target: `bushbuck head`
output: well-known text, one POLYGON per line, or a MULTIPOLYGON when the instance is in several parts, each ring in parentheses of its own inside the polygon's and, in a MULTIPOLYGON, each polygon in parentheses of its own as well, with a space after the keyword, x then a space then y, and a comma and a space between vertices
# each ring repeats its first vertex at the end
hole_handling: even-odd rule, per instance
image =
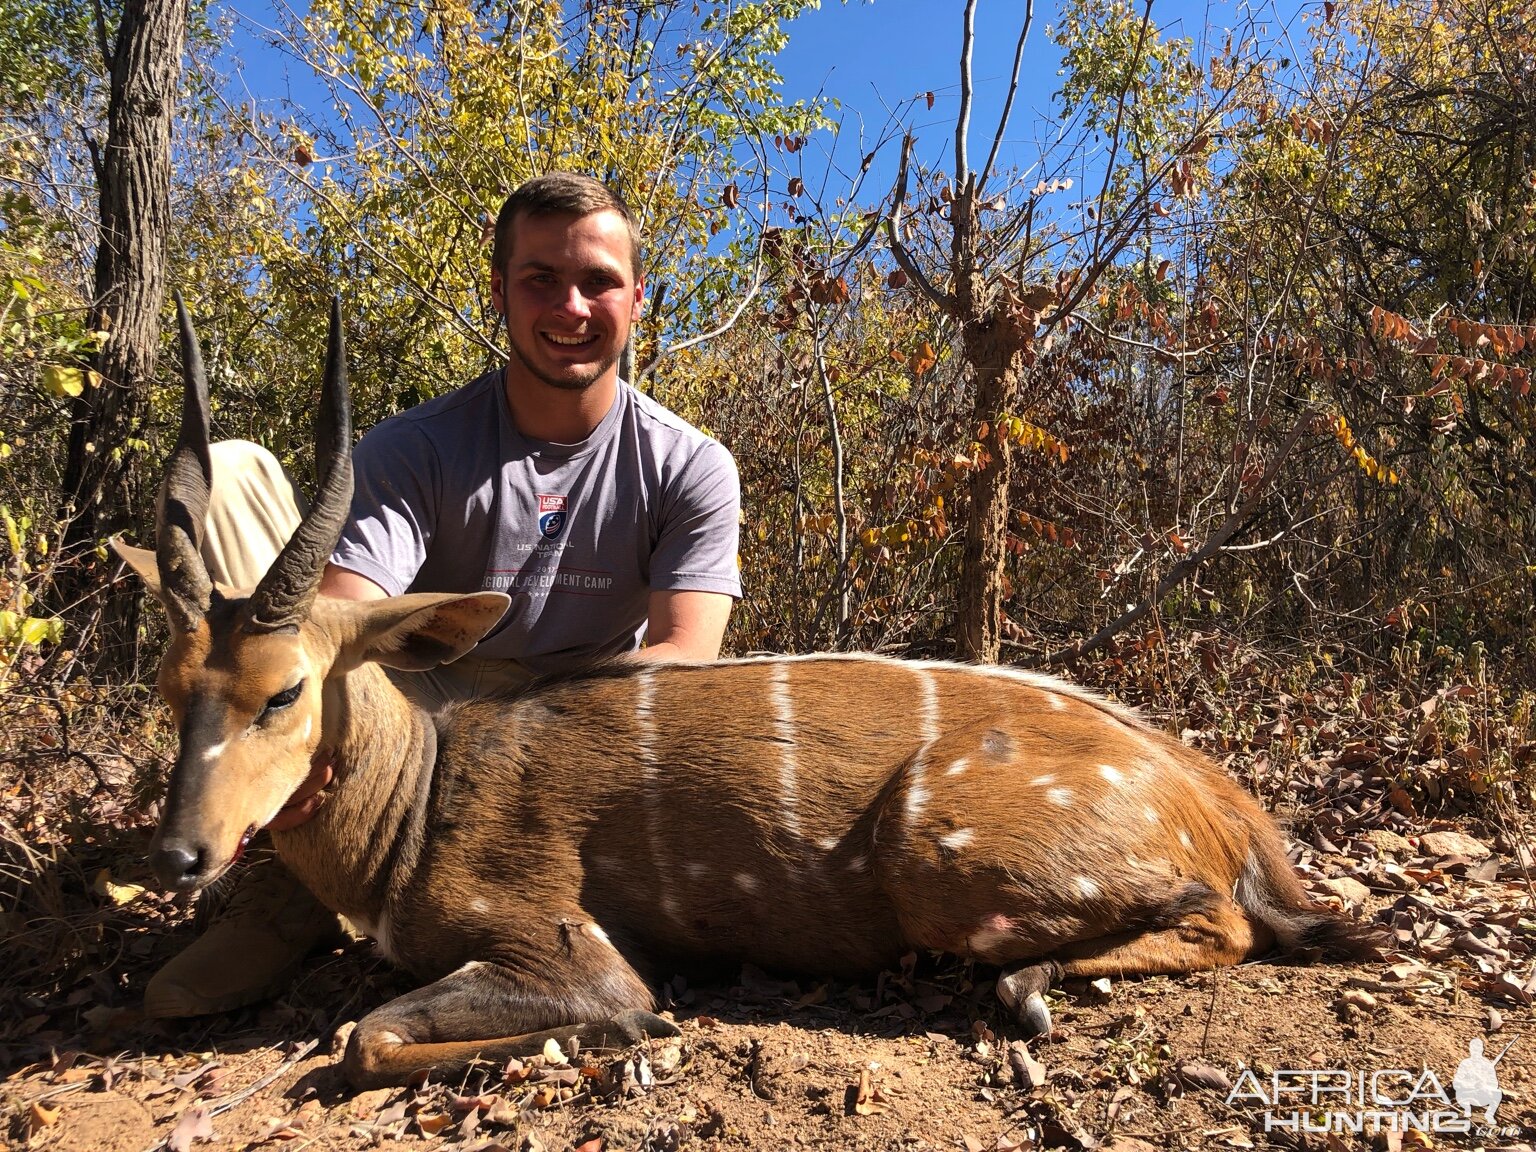
POLYGON ((316 496, 309 511, 255 589, 229 589, 212 582, 200 553, 210 493, 208 389, 198 339, 179 295, 177 301, 184 369, 182 424, 159 491, 155 552, 115 542, 116 550, 160 599, 169 617, 172 639, 157 681, 178 725, 181 745, 172 771, 164 816, 152 849, 152 863, 162 883, 178 891, 204 887, 229 867, 258 828, 281 829, 310 815, 323 802, 334 768, 320 750, 328 746, 323 698, 327 677, 368 657, 399 668, 427 668, 463 655, 504 611, 507 598, 496 593, 465 597, 401 597, 371 605, 316 600, 324 567, 348 513, 352 490, 347 374, 339 304, 333 304, 321 398, 316 423, 316 496))

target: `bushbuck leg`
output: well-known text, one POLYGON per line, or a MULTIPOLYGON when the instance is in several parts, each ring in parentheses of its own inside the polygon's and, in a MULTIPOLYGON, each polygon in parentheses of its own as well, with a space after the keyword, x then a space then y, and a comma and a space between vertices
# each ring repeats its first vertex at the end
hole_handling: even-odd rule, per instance
POLYGON ((564 1045, 573 1038, 585 1049, 623 1046, 650 1037, 678 1035, 677 1026, 649 1011, 654 1002, 648 987, 620 955, 595 923, 569 919, 559 921, 560 953, 547 957, 539 974, 490 962, 472 961, 439 980, 389 1002, 363 1018, 353 1033, 344 1060, 345 1075, 359 1089, 401 1083, 422 1070, 455 1072, 477 1058, 495 1061, 537 1054, 551 1038, 564 1045))
POLYGON ((1255 925, 1240 907, 1224 896, 1217 896, 1208 907, 1187 914, 1173 927, 1136 933, 1123 933, 1069 944, 1056 951, 1054 960, 1024 964, 1005 970, 996 984, 999 998, 1021 1024, 1036 1034, 1049 1034, 1053 1024, 1042 994, 1063 977, 1089 978, 1181 974, 1239 963, 1251 955, 1261 954, 1273 946, 1273 936, 1260 925, 1255 925))

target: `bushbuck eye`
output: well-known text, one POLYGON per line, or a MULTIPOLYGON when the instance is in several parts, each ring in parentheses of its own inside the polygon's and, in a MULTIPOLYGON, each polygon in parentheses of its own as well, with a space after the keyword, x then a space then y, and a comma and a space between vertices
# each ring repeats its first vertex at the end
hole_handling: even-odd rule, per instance
POLYGON ((263 711, 264 717, 295 702, 301 694, 305 682, 301 680, 294 685, 278 693, 269 699, 263 711))

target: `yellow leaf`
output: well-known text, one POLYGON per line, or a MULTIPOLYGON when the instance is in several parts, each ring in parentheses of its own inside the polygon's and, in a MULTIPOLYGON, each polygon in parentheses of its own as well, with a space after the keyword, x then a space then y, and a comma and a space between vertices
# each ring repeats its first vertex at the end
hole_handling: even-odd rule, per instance
POLYGON ((452 1122, 451 1116, 443 1111, 433 1113, 419 1113, 416 1117, 416 1121, 423 1133, 429 1136, 437 1135, 452 1122))
POLYGON ((103 868, 95 876, 92 887, 93 893, 110 901, 117 906, 127 905, 145 893, 145 887, 132 884, 119 884, 112 880, 108 869, 103 868))
POLYGON ((55 397, 75 397, 82 394, 85 384, 85 374, 80 368, 60 365, 49 365, 43 370, 42 381, 45 390, 55 397))

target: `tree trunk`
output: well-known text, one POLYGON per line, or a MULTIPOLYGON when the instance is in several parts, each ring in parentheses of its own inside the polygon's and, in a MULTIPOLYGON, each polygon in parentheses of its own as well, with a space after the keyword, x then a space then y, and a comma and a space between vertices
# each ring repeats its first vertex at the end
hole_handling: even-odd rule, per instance
POLYGON ((976 398, 972 416, 978 426, 984 421, 991 426, 984 465, 971 473, 968 486, 969 502, 958 594, 957 645, 959 658, 979 662, 997 662, 1000 654, 1008 511, 1012 468, 1012 443, 997 429, 997 417, 1014 407, 1016 374, 1008 354, 996 348, 985 329, 965 342, 967 355, 976 371, 976 398), (995 363, 1000 359, 1006 362, 1002 368, 983 368, 978 365, 995 363))
POLYGON ((985 463, 970 474, 966 532, 959 579, 956 630, 957 654, 963 660, 996 663, 1000 654, 1008 511, 1013 446, 997 427, 998 418, 1014 408, 1022 350, 992 312, 985 295, 976 250, 973 181, 957 193, 951 206, 956 317, 962 328, 962 350, 974 381, 973 426, 989 425, 985 463))
POLYGON ((138 589, 98 598, 104 575, 86 560, 100 540, 130 524, 134 515, 146 509, 139 475, 140 451, 129 442, 143 439, 142 423, 155 370, 163 305, 169 216, 171 128, 187 23, 187 0, 125 0, 112 61, 106 148, 97 165, 100 217, 94 288, 95 327, 110 334, 94 360, 100 380, 73 401, 63 495, 67 545, 82 561, 71 568, 74 586, 61 589, 65 606, 96 603, 103 613, 101 641, 106 645, 134 639, 138 589))

